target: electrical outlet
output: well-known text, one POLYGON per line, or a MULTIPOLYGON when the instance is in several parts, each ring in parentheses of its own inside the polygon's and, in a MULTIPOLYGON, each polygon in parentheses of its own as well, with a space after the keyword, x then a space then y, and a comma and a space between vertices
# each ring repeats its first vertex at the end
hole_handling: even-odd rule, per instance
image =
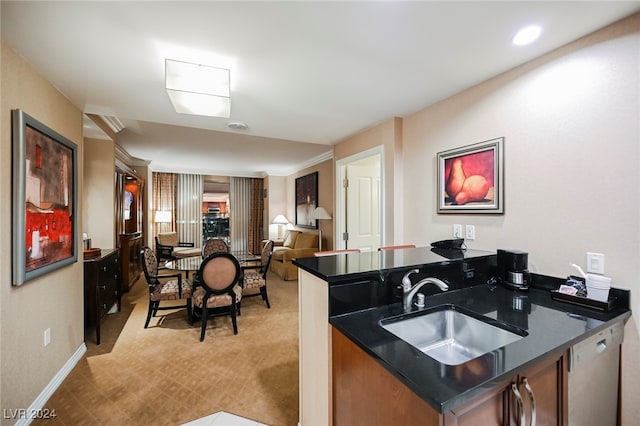
POLYGON ((460 224, 454 224, 453 227, 453 237, 456 238, 463 238, 462 233, 462 225, 460 224))
POLYGON ((51 332, 50 328, 47 328, 44 332, 44 345, 45 347, 49 345, 51 341, 51 332))
POLYGON ((475 238, 475 226, 473 225, 466 225, 466 239, 470 240, 474 240, 475 238))
POLYGON ((604 271, 604 266, 605 258, 604 254, 599 253, 595 253, 587 252, 587 273, 593 273, 604 274, 605 270, 604 271))

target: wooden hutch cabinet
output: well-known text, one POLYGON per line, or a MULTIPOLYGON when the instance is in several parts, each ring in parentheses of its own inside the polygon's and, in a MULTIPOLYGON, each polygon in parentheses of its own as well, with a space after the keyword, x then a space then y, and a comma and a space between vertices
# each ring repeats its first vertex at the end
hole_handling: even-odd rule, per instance
POLYGON ((120 234, 120 255, 122 267, 122 271, 120 283, 122 293, 128 292, 137 280, 142 272, 142 266, 140 260, 139 254, 143 244, 143 240, 141 232, 137 232, 129 234, 120 234))
POLYGON ((144 180, 136 175, 134 171, 125 166, 116 167, 116 204, 115 208, 116 218, 116 226, 115 226, 117 242, 120 249, 121 269, 120 286, 122 294, 128 292, 138 279, 142 271, 139 255, 141 249, 144 244, 143 230, 145 225, 144 216, 145 209, 144 186, 144 180))

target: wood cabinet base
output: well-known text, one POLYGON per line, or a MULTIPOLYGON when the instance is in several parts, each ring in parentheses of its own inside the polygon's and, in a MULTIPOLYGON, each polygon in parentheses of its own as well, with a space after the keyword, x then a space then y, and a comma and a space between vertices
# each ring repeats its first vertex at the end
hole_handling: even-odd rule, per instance
POLYGON ((534 414, 539 425, 567 425, 567 375, 566 356, 561 353, 548 356, 523 372, 451 411, 440 414, 360 348, 337 330, 332 327, 332 387, 333 425, 406 425, 441 426, 492 425, 505 426, 519 424, 523 415, 528 425, 534 414), (514 386, 522 398, 519 405, 513 390, 514 386))

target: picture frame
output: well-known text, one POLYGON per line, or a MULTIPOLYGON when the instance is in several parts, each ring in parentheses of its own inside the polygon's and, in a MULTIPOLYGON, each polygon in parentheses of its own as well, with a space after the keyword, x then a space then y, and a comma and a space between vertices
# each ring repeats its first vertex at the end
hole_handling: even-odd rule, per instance
POLYGON ((78 261, 77 243, 77 145, 21 110, 12 110, 13 180, 12 213, 12 285, 17 286, 38 277, 78 261))
POLYGON ((318 172, 315 172, 295 179, 295 226, 305 228, 318 229, 318 224, 316 219, 312 219, 311 215, 317 206, 318 200, 318 172))
POLYGON ((494 214, 504 214, 504 136, 489 140, 437 153, 438 172, 437 187, 437 213, 441 214, 452 213, 494 214))

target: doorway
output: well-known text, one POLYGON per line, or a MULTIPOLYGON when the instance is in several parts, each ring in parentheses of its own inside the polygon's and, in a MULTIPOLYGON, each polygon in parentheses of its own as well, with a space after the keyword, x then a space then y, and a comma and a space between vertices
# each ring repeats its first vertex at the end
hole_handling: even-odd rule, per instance
POLYGON ((384 221, 382 206, 384 202, 384 191, 382 167, 383 161, 383 147, 379 146, 371 149, 337 161, 336 198, 336 249, 357 248, 363 251, 373 251, 382 245, 383 225, 384 221))

